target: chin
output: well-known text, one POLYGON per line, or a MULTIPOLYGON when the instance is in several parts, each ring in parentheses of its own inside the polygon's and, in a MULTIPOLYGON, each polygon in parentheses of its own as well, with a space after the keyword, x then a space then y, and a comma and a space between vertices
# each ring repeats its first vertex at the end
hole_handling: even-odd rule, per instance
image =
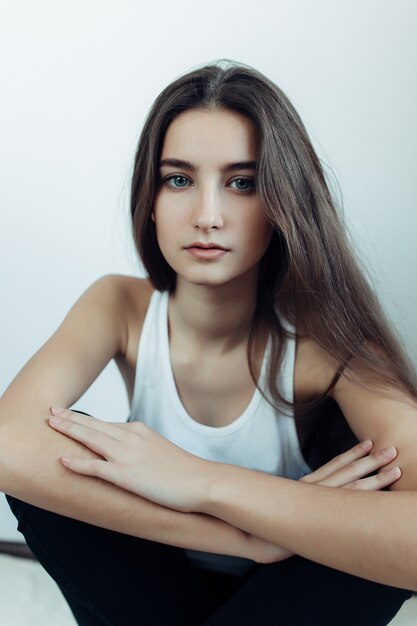
POLYGON ((227 279, 217 279, 200 278, 202 279, 196 278, 192 278, 184 277, 183 275, 182 279, 194 285, 201 286, 212 287, 221 286, 229 282, 227 279))
POLYGON ((197 286, 212 287, 221 287, 235 283, 241 279, 245 280, 245 274, 228 274, 219 272, 218 275, 214 275, 214 271, 210 277, 207 272, 192 272, 188 273, 177 273, 177 277, 181 277, 182 281, 190 283, 197 286))
POLYGON ((257 269, 257 264, 236 268, 226 267, 217 262, 199 263, 193 266, 176 262, 176 263, 167 261, 175 272, 178 280, 198 286, 211 287, 219 287, 234 283, 241 281, 243 283, 251 280, 250 275, 257 269))

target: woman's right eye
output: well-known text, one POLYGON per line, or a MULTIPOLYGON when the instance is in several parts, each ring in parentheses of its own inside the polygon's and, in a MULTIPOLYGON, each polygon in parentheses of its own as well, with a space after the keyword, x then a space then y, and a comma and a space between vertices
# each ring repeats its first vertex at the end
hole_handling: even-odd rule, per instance
POLYGON ((172 188, 176 189, 180 189, 186 187, 186 183, 189 179, 182 175, 173 175, 166 177, 162 182, 172 188), (175 184, 171 184, 170 185, 171 181, 175 181, 175 184))

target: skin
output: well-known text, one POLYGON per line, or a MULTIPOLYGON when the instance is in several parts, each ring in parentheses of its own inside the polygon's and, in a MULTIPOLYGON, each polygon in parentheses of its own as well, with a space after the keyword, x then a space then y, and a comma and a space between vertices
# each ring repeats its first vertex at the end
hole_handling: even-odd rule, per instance
MULTIPOLYGON (((390 398, 364 391, 342 377, 333 393, 358 439, 371 439, 365 448, 355 448, 300 482, 224 464, 206 461, 179 448, 143 424, 111 424, 67 411, 60 413, 61 423, 43 421, 51 402, 69 407, 78 399, 112 357, 126 355, 130 335, 124 319, 131 306, 131 280, 126 277, 106 277, 91 287, 75 305, 56 333, 26 365, 6 391, 0 402, 0 489, 35 505, 110 529, 187 548, 244 556, 264 563, 286 558, 294 552, 344 571, 389 584, 417 589, 413 512, 416 508, 417 473, 415 459, 416 409, 394 390, 390 398), (402 468, 402 477, 388 472, 398 463, 402 468), (379 492, 384 485, 404 493, 379 492), (396 449, 383 453, 381 449, 393 444, 396 449), (376 476, 367 476, 373 470, 381 470, 376 476)), ((179 192, 160 189, 155 200, 154 215, 162 248, 177 270, 180 299, 173 298, 170 313, 176 344, 195 353, 202 348, 209 364, 215 365, 228 356, 242 353, 253 303, 257 266, 268 237, 263 225, 252 242, 254 224, 249 210, 236 219, 242 206, 257 211, 256 198, 244 197, 229 184, 233 178, 251 173, 239 172, 225 178, 220 169, 224 162, 254 158, 254 128, 239 116, 227 117, 232 134, 225 135, 225 112, 189 112, 171 124, 195 122, 192 134, 177 133, 174 144, 164 143, 177 151, 169 157, 191 159, 199 169, 190 188, 179 192), (188 258, 182 247, 204 236, 230 246, 230 254, 212 263, 188 258), (234 144, 241 136, 240 150, 237 155, 234 144), (175 244, 171 248, 169 224, 175 244), (203 134, 209 124, 211 133, 203 134)), ((311 341, 297 343, 295 393, 301 397, 323 392, 333 375, 335 364, 311 341)))
POLYGON ((160 170, 162 182, 156 195, 152 217, 155 222, 159 246, 168 263, 177 273, 176 290, 170 301, 170 312, 182 346, 192 346, 193 352, 217 357, 229 353, 245 344, 248 332, 248 326, 255 306, 255 292, 260 261, 271 239, 273 230, 264 213, 254 188, 254 169, 244 168, 222 173, 221 168, 224 164, 256 160, 256 133, 253 123, 243 116, 227 111, 190 110, 178 116, 167 130, 160 161, 174 157, 188 161, 196 167, 196 171, 165 165, 160 170), (207 243, 215 242, 230 250, 222 258, 210 261, 192 258, 184 248, 197 240, 207 243), (175 174, 179 175, 170 181, 166 178, 175 174))
MULTIPOLYGON (((185 451, 140 422, 124 423, 109 423, 59 407, 51 407, 50 427, 82 443, 101 456, 100 460, 84 460, 75 456, 68 455, 61 458, 63 465, 73 472, 99 478, 169 508, 185 513, 202 512, 212 505, 209 496, 213 481, 221 479, 221 475, 229 466, 208 461, 185 451)), ((398 479, 401 473, 398 467, 384 471, 379 474, 362 478, 375 470, 381 469, 395 457, 397 453, 394 447, 371 452, 374 443, 369 438, 313 472, 301 478, 301 482, 329 487, 367 491, 378 490, 388 486, 398 479)), ((275 562, 291 556, 296 552, 259 538, 254 534, 252 540, 260 562, 275 562)))
MULTIPOLYGON (((416 473, 409 461, 414 448, 406 448, 401 429, 390 418, 394 409, 408 427, 416 412, 394 389, 390 398, 364 393, 342 377, 334 393, 355 432, 365 438, 374 432, 376 442, 371 455, 372 440, 298 482, 220 463, 209 462, 184 451, 140 423, 113 425, 65 410, 53 411, 60 421, 50 421, 50 426, 101 455, 102 459, 84 460, 70 455, 62 459, 63 465, 72 472, 97 477, 177 511, 204 512, 242 528, 264 541, 264 563, 286 558, 295 552, 336 568, 378 581, 411 588, 415 585, 415 571, 409 566, 399 566, 400 555, 404 561, 403 546, 395 542, 392 529, 395 525, 396 515, 389 500, 394 494, 363 492, 377 491, 383 486, 400 484, 401 473, 396 464, 397 448, 385 449, 392 440, 400 442, 407 468, 406 489, 416 485, 416 473), (367 498, 378 498, 375 504, 383 511, 373 545, 368 541, 367 530, 374 523, 367 498), (377 548, 388 541, 400 550, 389 549, 385 553, 377 548), (362 478, 385 465, 390 469, 372 477, 362 478), (323 535, 330 538, 325 548, 322 544, 323 535), (277 519, 277 510, 284 513, 277 519)), ((240 115, 223 111, 188 111, 174 121, 167 132, 161 157, 187 160, 195 165, 195 170, 166 166, 160 171, 164 181, 155 199, 153 216, 162 253, 177 273, 177 287, 170 303, 170 313, 183 346, 189 345, 194 353, 202 351, 215 361, 243 346, 247 336, 247 325, 252 313, 259 262, 270 240, 271 230, 255 194, 238 191, 230 184, 239 176, 251 176, 249 170, 225 175, 221 168, 226 162, 255 160, 255 132, 251 123, 240 115), (220 259, 208 262, 191 258, 183 248, 196 240, 219 242, 231 251, 220 259), (167 181, 165 177, 176 174, 177 178, 167 181), (172 187, 174 180, 181 190, 172 187)), ((310 341, 297 348, 296 391, 299 395, 321 393, 335 370, 335 364, 310 341)), ((415 493, 410 497, 401 493, 398 503, 406 518, 415 502, 415 493)), ((411 539, 410 525, 406 525, 402 532, 411 539)))

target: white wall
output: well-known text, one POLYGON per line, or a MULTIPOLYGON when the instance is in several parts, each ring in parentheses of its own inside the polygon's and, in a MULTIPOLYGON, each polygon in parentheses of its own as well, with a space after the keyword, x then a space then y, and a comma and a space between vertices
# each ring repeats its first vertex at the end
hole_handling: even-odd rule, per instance
MULTIPOLYGON (((143 120, 154 98, 167 83, 198 64, 225 57, 253 65, 279 84, 297 107, 323 160, 333 169, 342 187, 346 215, 368 265, 377 274, 376 286, 393 321, 408 344, 411 356, 417 361, 416 217, 417 75, 417 4, 411 0, 276 0, 253 2, 248 0, 155 2, 145 6, 139 1, 74 0, 70 3, 44 0, 2 0, 0 8, 1 83, 0 148, 1 172, 0 203, 1 298, 0 319, 0 394, 22 366, 55 329, 75 300, 95 278, 107 273, 141 274, 130 240, 128 221, 129 180, 136 142, 143 120)), ((126 396, 114 366, 110 365, 77 406, 105 419, 123 420, 128 413, 126 396)), ((17 537, 14 518, 0 500, 0 538, 17 537)))

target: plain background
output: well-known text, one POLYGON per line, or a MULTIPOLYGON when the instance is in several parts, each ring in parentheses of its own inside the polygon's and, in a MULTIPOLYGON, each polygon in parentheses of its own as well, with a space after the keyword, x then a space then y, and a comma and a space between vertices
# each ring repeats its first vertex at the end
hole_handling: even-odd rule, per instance
MULTIPOLYGON (((347 225, 387 312, 417 363, 416 215, 417 89, 417 4, 412 0, 276 0, 252 2, 245 0, 212 0, 202 3, 183 0, 154 2, 146 5, 138 1, 74 0, 70 3, 44 0, 1 0, 0 5, 1 86, 0 145, 1 176, 0 251, 1 257, 0 394, 19 370, 55 330, 75 301, 94 280, 107 273, 144 275, 132 245, 129 222, 129 186, 136 143, 148 109, 161 90, 176 77, 204 63, 222 58, 245 62, 267 75, 285 91, 302 117, 335 189, 340 185, 347 225)), ((105 420, 125 420, 129 412, 125 391, 114 364, 110 364, 76 406, 105 420)), ((0 539, 22 539, 3 497, 0 501, 0 539)))

